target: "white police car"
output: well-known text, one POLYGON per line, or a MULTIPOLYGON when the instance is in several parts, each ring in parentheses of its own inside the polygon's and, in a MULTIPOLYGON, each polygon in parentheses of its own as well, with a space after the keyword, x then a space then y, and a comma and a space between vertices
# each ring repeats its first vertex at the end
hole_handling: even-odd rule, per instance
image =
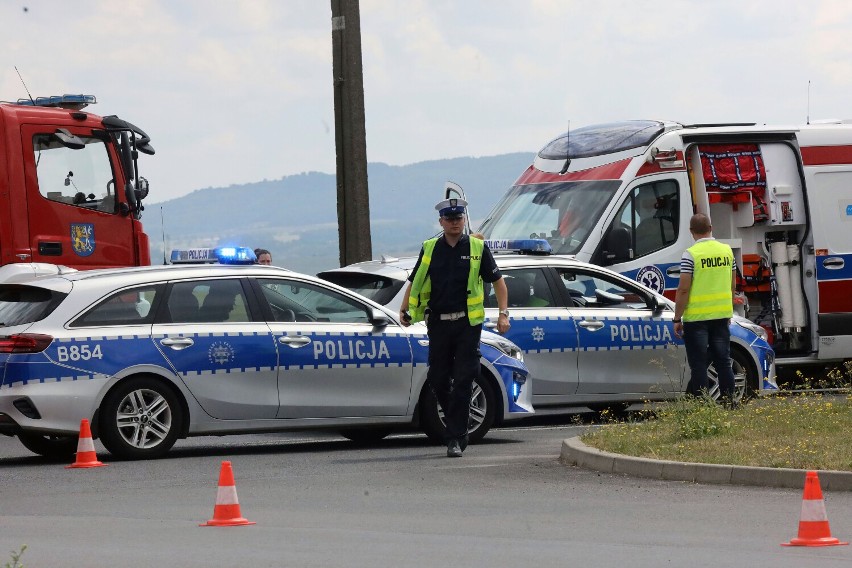
MULTIPOLYGON (((529 254, 494 254, 508 289, 511 328, 506 337, 522 348, 534 384, 533 401, 538 414, 567 411, 571 407, 584 406, 594 409, 623 408, 622 404, 670 398, 684 391, 690 377, 683 342, 673 332, 673 302, 630 279, 608 269, 575 260, 571 257, 529 254)), ((763 329, 743 318, 734 318, 731 328, 731 351, 735 376, 735 397, 739 400, 747 393, 776 391, 774 356, 763 329)), ((405 282, 414 266, 416 257, 359 263, 320 273, 320 277, 358 292, 398 311, 405 289, 405 282)), ((496 327, 497 307, 493 290, 489 290, 486 299, 486 327, 496 327)), ((507 247, 537 253, 538 241, 532 240, 507 247)), ((719 393, 714 371, 711 365, 711 395, 717 398, 719 393)))
MULTIPOLYGON (((396 314, 367 299, 317 278, 269 266, 174 265, 168 266, 80 271, 57 270, 55 275, 35 277, 18 275, 0 284, 0 433, 17 436, 34 453, 56 457, 74 453, 81 419, 90 419, 95 436, 118 458, 148 458, 163 455, 180 437, 330 427, 355 440, 379 439, 394 429, 415 423, 434 439, 440 440, 444 431, 439 408, 426 382, 428 342, 424 328, 399 326, 396 314)), ((497 334, 483 335, 481 369, 471 404, 471 440, 480 440, 493 424, 532 413, 530 386, 519 349, 497 334)))

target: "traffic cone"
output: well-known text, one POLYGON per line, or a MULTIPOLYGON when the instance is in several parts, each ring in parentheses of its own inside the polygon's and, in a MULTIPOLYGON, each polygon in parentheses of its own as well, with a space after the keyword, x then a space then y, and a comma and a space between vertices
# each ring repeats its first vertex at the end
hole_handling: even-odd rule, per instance
POLYGON ((809 470, 806 474, 801 513, 797 538, 793 538, 789 543, 782 543, 782 546, 807 546, 811 547, 820 546, 848 545, 848 542, 841 542, 836 538, 832 537, 817 472, 809 470))
POLYGON ((104 466, 108 465, 98 461, 88 420, 84 418, 81 421, 80 432, 79 436, 75 463, 65 466, 67 468, 87 468, 104 466))
POLYGON ((216 502, 214 509, 213 518, 206 523, 198 525, 201 526, 225 526, 252 525, 256 523, 249 521, 241 516, 240 507, 238 501, 232 469, 230 461, 223 461, 221 467, 216 502))

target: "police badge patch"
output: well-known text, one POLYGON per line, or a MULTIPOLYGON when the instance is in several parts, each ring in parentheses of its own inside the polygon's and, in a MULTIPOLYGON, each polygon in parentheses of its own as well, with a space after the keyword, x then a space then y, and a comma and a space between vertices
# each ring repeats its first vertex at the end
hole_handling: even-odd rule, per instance
POLYGON ((644 285, 657 293, 662 294, 665 290, 665 278, 661 270, 656 265, 651 265, 643 267, 639 270, 635 280, 644 285))
POLYGON ((71 243, 74 253, 83 257, 89 256, 95 251, 95 242, 94 225, 90 223, 70 224, 71 243))

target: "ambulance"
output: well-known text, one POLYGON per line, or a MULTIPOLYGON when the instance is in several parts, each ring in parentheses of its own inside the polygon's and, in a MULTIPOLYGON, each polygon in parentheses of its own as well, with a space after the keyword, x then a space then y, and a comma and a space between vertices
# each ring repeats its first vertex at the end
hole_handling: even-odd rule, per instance
POLYGON ((148 135, 136 126, 115 116, 101 117, 88 111, 86 107, 97 102, 93 95, 62 95, 58 96, 20 99, 15 102, 0 102, 0 265, 23 262, 38 274, 38 267, 64 266, 76 269, 150 265, 149 242, 141 224, 142 200, 148 195, 149 187, 146 178, 139 176, 138 153, 154 155, 148 135))
POLYGON ((621 272, 673 300, 679 279, 679 263, 684 250, 694 243, 687 226, 694 212, 710 216, 715 237, 733 247, 738 271, 737 312, 765 329, 780 366, 835 362, 852 357, 852 120, 791 126, 772 126, 752 124, 686 124, 653 120, 637 120, 584 127, 567 132, 548 142, 478 228, 494 250, 510 240, 545 239, 552 254, 568 255, 621 272))

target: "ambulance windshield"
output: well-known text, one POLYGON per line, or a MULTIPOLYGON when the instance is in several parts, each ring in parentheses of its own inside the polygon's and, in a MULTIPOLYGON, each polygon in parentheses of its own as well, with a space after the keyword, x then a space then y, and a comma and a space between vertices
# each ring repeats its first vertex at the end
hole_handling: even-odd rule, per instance
POLYGON ((555 254, 576 254, 599 222, 601 215, 619 187, 621 182, 617 180, 601 181, 584 181, 521 185, 513 187, 498 204, 478 230, 488 240, 507 240, 539 238, 547 239, 555 254))

